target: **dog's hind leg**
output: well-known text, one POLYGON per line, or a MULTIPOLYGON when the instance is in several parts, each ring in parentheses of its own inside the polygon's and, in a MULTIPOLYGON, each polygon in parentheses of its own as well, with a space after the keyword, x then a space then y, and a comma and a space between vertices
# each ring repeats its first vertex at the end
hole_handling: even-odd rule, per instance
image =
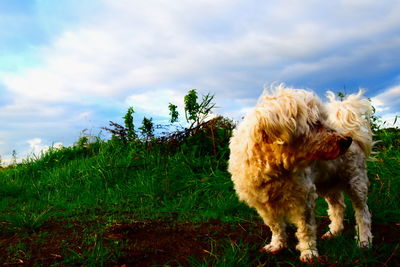
POLYGON ((368 183, 367 177, 365 172, 361 175, 357 176, 350 181, 349 186, 346 190, 352 202, 353 207, 355 211, 355 217, 357 225, 356 228, 356 237, 357 243, 360 248, 369 248, 372 244, 371 221, 371 215, 367 205, 368 183))
POLYGON ((262 252, 267 252, 273 254, 277 254, 283 249, 287 247, 286 223, 281 215, 273 213, 265 207, 259 205, 256 209, 266 225, 271 229, 272 235, 271 242, 259 250, 262 252))
POLYGON ((328 214, 331 221, 330 225, 329 226, 329 231, 325 233, 322 237, 323 238, 331 238, 338 235, 342 232, 344 227, 343 225, 343 221, 346 207, 344 201, 344 197, 342 192, 333 192, 335 193, 331 193, 328 195, 324 196, 326 201, 328 204, 328 214))

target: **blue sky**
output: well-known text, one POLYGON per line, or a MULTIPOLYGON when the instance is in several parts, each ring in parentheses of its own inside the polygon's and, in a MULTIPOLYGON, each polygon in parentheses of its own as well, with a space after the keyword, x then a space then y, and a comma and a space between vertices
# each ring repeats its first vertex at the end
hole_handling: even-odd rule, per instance
POLYGON ((232 118, 240 118, 248 108, 254 105, 263 88, 274 82, 284 82, 290 86, 312 89, 323 98, 326 90, 354 92, 363 87, 384 120, 391 122, 396 114, 400 113, 400 2, 396 0, 381 1, 363 0, 323 1, 309 0, 301 1, 289 0, 275 1, 201 0, 197 1, 183 0, 162 1, 158 0, 26 0, 22 1, 4 0, 0 2, 0 123, 0 154, 3 160, 10 158, 13 150, 21 157, 54 144, 71 145, 85 128, 94 135, 100 134, 100 127, 108 125, 108 121, 122 122, 121 118, 130 105, 136 110, 135 118, 139 122, 145 115, 159 121, 167 119, 169 101, 182 106, 183 97, 189 89, 196 88, 202 93, 213 92, 218 108, 215 112, 232 118))

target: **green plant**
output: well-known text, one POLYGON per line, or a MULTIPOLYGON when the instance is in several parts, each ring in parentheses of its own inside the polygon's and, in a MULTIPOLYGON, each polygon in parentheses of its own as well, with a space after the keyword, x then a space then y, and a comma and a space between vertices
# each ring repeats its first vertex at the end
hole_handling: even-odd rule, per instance
POLYGON ((134 112, 133 107, 129 107, 126 113, 123 117, 125 126, 123 126, 119 124, 109 120, 109 124, 111 128, 105 127, 100 127, 103 129, 112 134, 112 138, 115 140, 116 139, 120 140, 124 142, 131 141, 133 141, 137 139, 137 134, 136 134, 133 120, 133 116, 134 112))
POLYGON ((185 110, 185 117, 188 123, 190 124, 189 129, 195 128, 205 121, 206 118, 210 115, 212 110, 215 106, 215 103, 211 103, 214 97, 215 96, 208 93, 207 95, 203 95, 202 100, 199 104, 197 101, 198 98, 196 89, 191 89, 188 93, 184 98, 185 110))
POLYGON ((146 142, 147 141, 151 140, 154 136, 154 125, 152 121, 152 118, 148 119, 149 118, 144 117, 142 122, 142 126, 140 128, 139 127, 141 135, 145 138, 146 142))
POLYGON ((133 107, 129 107, 127 111, 127 112, 123 118, 124 120, 125 126, 127 130, 127 134, 126 135, 128 140, 134 140, 137 136, 135 132, 133 120, 133 114, 135 113, 133 109, 133 107))
MULTIPOLYGON (((370 117, 371 128, 372 132, 376 132, 375 133, 381 129, 383 125, 383 123, 380 117, 378 116, 377 116, 375 107, 373 105, 372 108, 372 113, 370 117)), ((371 99, 368 100, 371 101, 371 99)))
POLYGON ((193 89, 188 92, 188 94, 184 97, 185 111, 185 117, 188 122, 192 121, 195 122, 197 117, 197 114, 199 109, 199 105, 197 102, 197 97, 198 99, 197 92, 195 89, 193 89))
POLYGON ((337 94, 340 100, 343 101, 344 97, 345 99, 345 94, 342 92, 337 92, 337 94))
POLYGON ((112 257, 112 252, 108 247, 104 245, 104 241, 101 232, 95 233, 90 235, 90 236, 86 242, 88 242, 88 249, 83 252, 80 263, 85 265, 92 266, 104 266, 107 261, 112 257))
POLYGON ((177 106, 173 104, 169 103, 169 106, 168 107, 170 112, 169 115, 171 116, 170 121, 170 123, 173 123, 178 121, 179 115, 178 111, 177 110, 177 106))
POLYGON ((6 261, 20 264, 24 263, 24 260, 32 256, 30 255, 32 254, 28 247, 25 243, 17 243, 17 244, 7 247, 7 251, 9 256, 6 260, 5 258, 6 261))
POLYGON ((88 144, 89 140, 89 138, 87 136, 83 136, 79 138, 76 145, 81 148, 82 148, 86 145, 88 144))
POLYGON ((41 212, 36 212, 28 210, 24 207, 22 207, 18 213, 14 214, 7 214, 2 216, 5 220, 9 222, 10 224, 8 228, 11 229, 25 230, 25 229, 29 231, 35 231, 44 224, 49 217, 49 211, 52 209, 50 208, 41 212))
POLYGON ((12 153, 12 161, 11 166, 16 166, 17 164, 17 154, 16 150, 13 150, 12 153))

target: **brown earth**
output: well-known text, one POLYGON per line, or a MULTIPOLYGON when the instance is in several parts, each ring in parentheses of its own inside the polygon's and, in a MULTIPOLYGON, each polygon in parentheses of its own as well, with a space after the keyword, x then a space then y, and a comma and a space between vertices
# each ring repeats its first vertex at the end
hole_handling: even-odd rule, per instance
MULTIPOLYGON (((86 265, 89 259, 106 259, 105 266, 150 266, 160 264, 167 264, 171 266, 188 266, 191 258, 204 262, 224 252, 219 249, 220 244, 243 244, 262 245, 265 240, 269 240, 271 234, 268 228, 260 223, 235 223, 229 224, 216 220, 211 220, 206 223, 176 222, 171 219, 168 220, 152 220, 109 224, 96 222, 69 222, 49 221, 34 232, 23 231, 23 229, 9 229, 8 223, 0 223, 0 266, 30 266, 35 265, 48 266, 55 263, 63 263, 67 266, 72 265, 86 265)), ((399 243, 400 237, 400 225, 383 225, 375 224, 373 228, 374 236, 374 247, 384 246, 388 243, 399 243)), ((398 244, 387 258, 382 261, 382 266, 396 266, 392 264, 400 263, 400 249, 398 244)), ((289 261, 298 262, 297 254, 286 250, 276 256, 275 261, 289 261)), ((250 257, 258 258, 257 262, 263 262, 263 257, 255 247, 254 250, 249 252, 250 257)), ((289 231, 291 249, 295 246, 293 230, 289 231)), ((326 229, 328 221, 324 220, 320 224, 319 231, 322 235, 322 229, 326 229)), ((335 266, 332 259, 322 257, 326 265, 335 266)))

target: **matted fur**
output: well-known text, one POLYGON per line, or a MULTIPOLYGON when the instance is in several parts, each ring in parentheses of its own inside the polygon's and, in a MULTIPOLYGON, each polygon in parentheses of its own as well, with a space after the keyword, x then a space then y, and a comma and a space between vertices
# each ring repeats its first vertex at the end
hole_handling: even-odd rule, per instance
POLYGON ((318 255, 316 244, 316 227, 314 215, 314 207, 317 193, 325 197, 329 206, 329 215, 331 220, 330 231, 323 237, 329 237, 339 234, 343 228, 344 204, 342 191, 346 191, 351 198, 356 214, 358 244, 362 247, 368 247, 372 239, 370 228, 370 214, 366 205, 368 182, 365 169, 365 160, 371 150, 372 142, 369 120, 371 109, 369 102, 362 98, 362 93, 351 95, 343 101, 338 101, 329 93, 330 102, 326 107, 314 93, 305 90, 288 88, 280 85, 271 92, 266 92, 262 94, 257 104, 244 118, 234 131, 230 144, 229 170, 239 199, 256 209, 273 233, 270 243, 262 249, 273 254, 287 246, 285 228, 287 223, 293 223, 297 228, 297 236, 299 243, 296 248, 301 251, 300 260, 307 261, 318 255))

